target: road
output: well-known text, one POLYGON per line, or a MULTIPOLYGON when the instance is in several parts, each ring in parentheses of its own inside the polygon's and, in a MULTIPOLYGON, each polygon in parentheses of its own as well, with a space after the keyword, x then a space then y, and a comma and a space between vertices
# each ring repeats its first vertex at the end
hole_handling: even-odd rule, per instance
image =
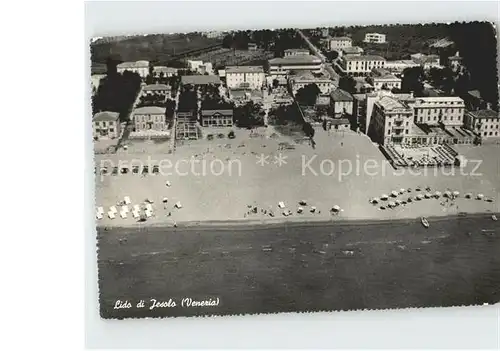
POLYGON ((350 221, 309 225, 303 223, 268 226, 214 227, 120 229, 98 230, 98 256, 101 317, 114 318, 247 313, 273 313, 277 312, 448 306, 493 303, 500 302, 500 223, 492 221, 490 215, 469 215, 465 217, 430 218, 430 229, 425 229, 418 220, 359 222, 350 221), (192 308, 156 308, 152 310, 135 308, 138 300, 180 301, 184 297, 199 299, 219 298, 219 306, 192 308), (129 301, 134 307, 127 309, 114 309, 116 300, 129 301))
POLYGON ((296 30, 299 34, 304 40, 314 54, 322 60, 324 69, 327 71, 333 81, 335 86, 338 86, 339 81, 340 77, 339 76, 335 71, 332 66, 328 61, 326 57, 322 54, 321 50, 316 47, 303 32, 299 29, 296 30))

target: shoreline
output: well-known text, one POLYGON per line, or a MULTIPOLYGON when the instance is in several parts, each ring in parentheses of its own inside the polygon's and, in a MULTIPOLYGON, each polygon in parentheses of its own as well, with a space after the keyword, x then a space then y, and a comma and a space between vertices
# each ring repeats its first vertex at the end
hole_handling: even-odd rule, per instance
MULTIPOLYGON (((179 221, 176 228, 167 223, 157 223, 145 225, 142 223, 136 223, 129 225, 96 225, 97 232, 108 229, 112 230, 121 229, 129 230, 132 229, 158 229, 162 228, 181 229, 190 229, 194 228, 203 229, 211 229, 218 228, 222 230, 240 229, 246 229, 249 227, 265 228, 286 226, 295 227, 302 226, 333 225, 339 226, 362 225, 371 225, 384 224, 392 222, 400 223, 403 222, 411 222, 418 221, 420 217, 395 218, 391 219, 383 218, 378 219, 374 218, 358 218, 351 217, 339 219, 333 218, 329 220, 324 218, 290 218, 260 219, 211 220, 201 221, 179 221)), ((466 215, 452 214, 429 216, 425 217, 432 222, 463 218, 476 218, 494 215, 500 216, 500 212, 484 212, 464 213, 466 215)))

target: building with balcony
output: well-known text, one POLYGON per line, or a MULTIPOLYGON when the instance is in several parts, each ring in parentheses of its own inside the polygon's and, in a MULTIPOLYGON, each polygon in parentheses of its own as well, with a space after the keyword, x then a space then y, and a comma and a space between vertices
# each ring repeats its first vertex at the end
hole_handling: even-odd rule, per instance
POLYGON ((405 144, 411 136, 411 133, 413 125, 413 110, 407 104, 389 96, 384 96, 373 105, 373 123, 370 125, 369 134, 373 141, 383 145, 401 144, 405 144))
POLYGON ((128 71, 136 73, 142 78, 146 78, 148 76, 149 72, 149 61, 141 60, 140 61, 132 62, 123 62, 117 65, 117 71, 118 73, 122 73, 126 71, 128 71))
POLYGON ((121 130, 120 129, 121 127, 119 119, 119 113, 107 111, 102 111, 104 112, 99 112, 94 115, 92 120, 93 124, 93 138, 96 139, 107 138, 111 139, 118 138, 120 135, 121 130))
POLYGON ((228 88, 258 89, 260 89, 264 86, 265 82, 265 75, 264 70, 262 66, 227 66, 225 71, 226 84, 228 88))
POLYGON ((374 55, 362 55, 358 56, 343 56, 340 61, 340 67, 346 74, 350 74, 354 76, 359 76, 368 75, 375 68, 384 68, 386 60, 383 57, 374 55))
POLYGON ((409 106, 411 106, 414 112, 415 123, 431 125, 456 126, 462 126, 464 123, 464 118, 465 106, 463 98, 450 96, 448 97, 420 97, 408 101, 409 106))
POLYGON ((401 84, 402 80, 384 69, 373 69, 371 76, 369 79, 370 83, 376 90, 380 90, 384 89, 387 90, 391 90, 395 88, 397 89, 401 89, 401 84))
POLYGON ((364 42, 367 43, 386 43, 386 36, 385 34, 375 33, 366 33, 365 35, 364 42))
POLYGON ((482 110, 472 111, 468 112, 465 116, 465 126, 473 132, 483 140, 489 138, 500 137, 500 117, 499 113, 493 110, 489 109, 484 109, 482 110))

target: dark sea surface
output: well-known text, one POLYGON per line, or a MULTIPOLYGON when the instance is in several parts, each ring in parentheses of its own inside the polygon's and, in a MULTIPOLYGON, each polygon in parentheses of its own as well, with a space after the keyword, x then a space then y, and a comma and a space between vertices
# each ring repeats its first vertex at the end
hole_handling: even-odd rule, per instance
POLYGON ((375 221, 370 222, 352 221, 308 224, 292 223, 276 225, 254 225, 160 228, 98 228, 98 258, 101 317, 107 318, 189 316, 206 315, 338 310, 449 306, 495 303, 500 302, 500 221, 492 221, 491 214, 469 215, 465 217, 429 218, 430 228, 425 230, 419 220, 375 221), (181 307, 182 298, 219 301, 218 307, 181 307), (176 302, 176 307, 150 308, 152 299, 176 302), (130 302, 131 308, 113 309, 117 300, 130 302), (141 299, 146 303, 142 309, 135 306, 141 299))

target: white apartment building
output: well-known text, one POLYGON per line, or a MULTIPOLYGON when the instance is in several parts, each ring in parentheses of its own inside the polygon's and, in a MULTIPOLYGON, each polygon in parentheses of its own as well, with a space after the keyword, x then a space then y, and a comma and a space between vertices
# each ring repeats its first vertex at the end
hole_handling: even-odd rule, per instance
POLYGON ((294 56, 301 55, 309 55, 310 53, 308 49, 304 49, 300 48, 301 49, 288 49, 284 50, 284 57, 294 56))
POLYGON ((386 36, 385 34, 375 33, 366 33, 365 35, 364 42, 367 43, 385 43, 386 41, 386 36))
POLYGON ((383 145, 396 144, 402 144, 407 143, 411 135, 413 124, 413 111, 407 104, 389 96, 384 96, 374 104, 373 111, 373 129, 371 129, 371 136, 374 141, 383 145))
POLYGON ((319 73, 322 71, 322 63, 321 59, 313 55, 292 55, 282 58, 274 58, 269 60, 269 72, 273 79, 276 77, 285 75, 292 71, 305 71, 303 70, 319 73))
POLYGON ((340 61, 340 67, 345 73, 354 75, 355 76, 366 75, 370 73, 374 68, 384 68, 386 60, 383 57, 374 55, 363 55, 359 56, 344 56, 340 61))
POLYGON ((265 82, 265 75, 264 70, 262 66, 228 66, 225 70, 226 83, 228 88, 234 88, 257 89, 261 89, 265 82))
POLYGON ((462 126, 464 123, 465 102, 459 97, 453 97, 419 97, 407 102, 413 108, 415 123, 433 125, 438 125, 441 123, 445 126, 462 126))
POLYGON ((138 108, 133 111, 133 132, 156 131, 165 131, 167 127, 166 118, 165 113, 166 109, 161 107, 155 106, 146 106, 138 108))
POLYGON ((373 114, 374 104, 384 97, 390 97, 397 100, 401 101, 405 101, 413 99, 413 93, 401 93, 395 94, 389 91, 383 90, 370 93, 366 94, 366 103, 364 104, 365 110, 361 111, 361 115, 364 115, 365 122, 365 126, 364 133, 368 135, 368 129, 370 125, 373 114))
POLYGON ((329 49, 331 50, 335 50, 339 51, 345 48, 351 47, 352 45, 352 39, 348 37, 333 37, 329 39, 329 49))
POLYGON ((153 74, 155 77, 159 77, 161 73, 162 75, 163 73, 163 77, 171 77, 177 74, 178 69, 172 67, 162 66, 154 66, 153 69, 153 74))
POLYGON ((335 89, 334 82, 327 77, 323 75, 319 76, 315 76, 309 72, 302 72, 295 75, 289 77, 288 82, 290 88, 294 96, 298 90, 310 84, 316 84, 321 92, 321 94, 328 94, 335 89))
POLYGON ((141 78, 145 78, 148 76, 149 72, 149 61, 141 60, 142 61, 130 62, 123 62, 117 65, 117 72, 120 73, 127 71, 138 73, 141 77, 141 78))
POLYGON ((465 117, 465 124, 467 128, 475 133, 483 139, 495 137, 500 137, 500 115, 496 111, 489 109, 483 109, 485 110, 472 111, 467 113, 465 117))

